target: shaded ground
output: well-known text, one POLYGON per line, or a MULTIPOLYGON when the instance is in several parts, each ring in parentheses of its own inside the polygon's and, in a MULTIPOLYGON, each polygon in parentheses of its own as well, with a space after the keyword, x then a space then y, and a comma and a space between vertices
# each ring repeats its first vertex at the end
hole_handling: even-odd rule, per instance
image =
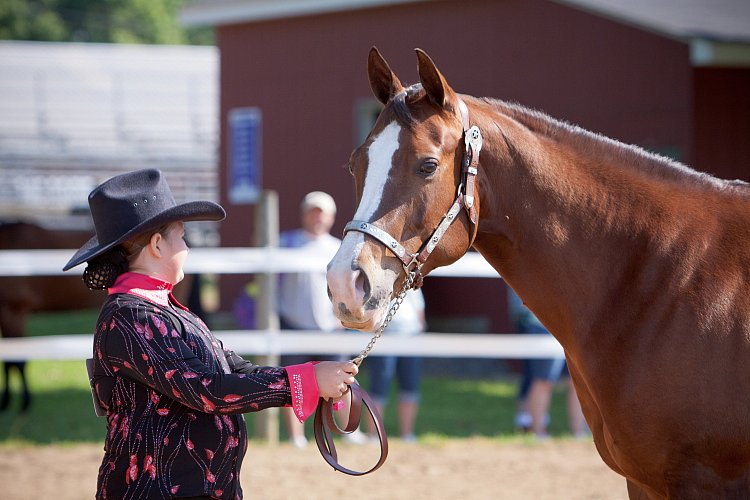
MULTIPOLYGON (((273 447, 252 442, 243 466, 242 481, 246 498, 281 500, 295 498, 315 499, 354 498, 358 500, 407 499, 572 499, 626 499, 625 480, 604 466, 591 442, 556 440, 538 443, 473 438, 422 442, 412 445, 395 440, 391 443, 389 457, 383 468, 366 477, 350 477, 334 471, 322 460, 313 444, 303 451, 285 444, 273 447)), ((102 454, 101 445, 17 447, 2 445, 0 449, 0 482, 3 486, 2 499, 19 500, 48 498, 77 500, 94 497, 97 468, 102 454)), ((373 459, 377 449, 371 446, 343 445, 339 446, 340 458, 353 457, 354 461, 344 465, 365 467, 355 459, 373 459)))

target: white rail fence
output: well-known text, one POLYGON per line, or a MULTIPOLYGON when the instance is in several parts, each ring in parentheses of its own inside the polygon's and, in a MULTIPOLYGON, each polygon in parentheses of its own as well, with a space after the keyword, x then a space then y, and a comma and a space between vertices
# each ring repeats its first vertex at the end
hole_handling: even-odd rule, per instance
MULTIPOLYGON (((495 358, 512 359, 557 357, 563 355, 562 347, 552 336, 544 335, 435 333, 427 333, 418 336, 404 337, 383 335, 371 355, 389 355, 462 358, 495 358)), ((330 255, 315 255, 297 249, 265 248, 207 248, 193 249, 186 265, 186 272, 197 274, 273 274, 323 270, 330 259, 330 255)), ((231 349, 243 355, 277 356, 283 354, 305 354, 324 353, 350 355, 359 353, 370 338, 364 333, 280 332, 276 330, 235 330, 214 332, 231 349)), ((33 359, 84 359, 91 356, 91 333, 7 339, 0 339, 0 360, 33 359)), ((0 251, 0 276, 27 276, 79 274, 83 271, 78 269, 63 273, 61 269, 75 250, 23 250, 19 251, 0 251)), ((497 274, 479 254, 469 253, 452 265, 433 271, 430 277, 469 277, 498 278, 497 274)))

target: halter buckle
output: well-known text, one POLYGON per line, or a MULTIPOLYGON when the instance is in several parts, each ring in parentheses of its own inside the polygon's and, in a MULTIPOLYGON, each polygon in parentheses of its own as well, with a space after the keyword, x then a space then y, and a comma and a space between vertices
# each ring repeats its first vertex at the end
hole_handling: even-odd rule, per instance
POLYGON ((481 133, 479 128, 475 125, 465 131, 465 135, 464 139, 465 143, 465 147, 467 152, 471 151, 473 156, 478 157, 483 145, 483 141, 481 133))

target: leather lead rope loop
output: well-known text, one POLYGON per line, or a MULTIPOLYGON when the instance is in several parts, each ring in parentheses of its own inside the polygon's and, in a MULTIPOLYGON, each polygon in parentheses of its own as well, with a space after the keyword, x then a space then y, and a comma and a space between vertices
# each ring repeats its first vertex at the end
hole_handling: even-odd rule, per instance
POLYGON ((352 398, 351 407, 348 422, 342 430, 333 417, 332 400, 326 401, 322 398, 319 400, 314 419, 314 433, 318 449, 325 460, 330 465, 337 471, 354 476, 361 476, 373 472, 382 466, 387 458, 388 450, 388 443, 382 418, 373 400, 357 383, 350 385, 350 390, 352 398), (380 445, 380 456, 378 461, 371 469, 364 471, 355 471, 339 464, 333 436, 335 434, 343 435, 352 432, 358 427, 363 404, 374 421, 376 430, 380 445))

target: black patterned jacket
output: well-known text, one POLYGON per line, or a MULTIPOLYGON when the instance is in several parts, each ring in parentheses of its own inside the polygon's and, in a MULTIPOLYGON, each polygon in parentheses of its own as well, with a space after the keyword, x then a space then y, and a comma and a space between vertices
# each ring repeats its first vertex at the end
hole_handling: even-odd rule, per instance
POLYGON ((284 368, 256 366, 223 347, 201 320, 172 299, 169 284, 146 276, 127 273, 119 278, 101 310, 94 339, 94 375, 101 405, 107 408, 107 431, 104 457, 98 474, 97 499, 154 499, 205 496, 233 499, 243 498, 238 475, 247 444, 246 428, 242 413, 273 407, 294 405, 299 419, 305 419, 318 399, 316 383, 310 390, 310 378, 315 376, 311 364, 284 368), (306 381, 298 384, 294 399, 288 379, 306 381))

